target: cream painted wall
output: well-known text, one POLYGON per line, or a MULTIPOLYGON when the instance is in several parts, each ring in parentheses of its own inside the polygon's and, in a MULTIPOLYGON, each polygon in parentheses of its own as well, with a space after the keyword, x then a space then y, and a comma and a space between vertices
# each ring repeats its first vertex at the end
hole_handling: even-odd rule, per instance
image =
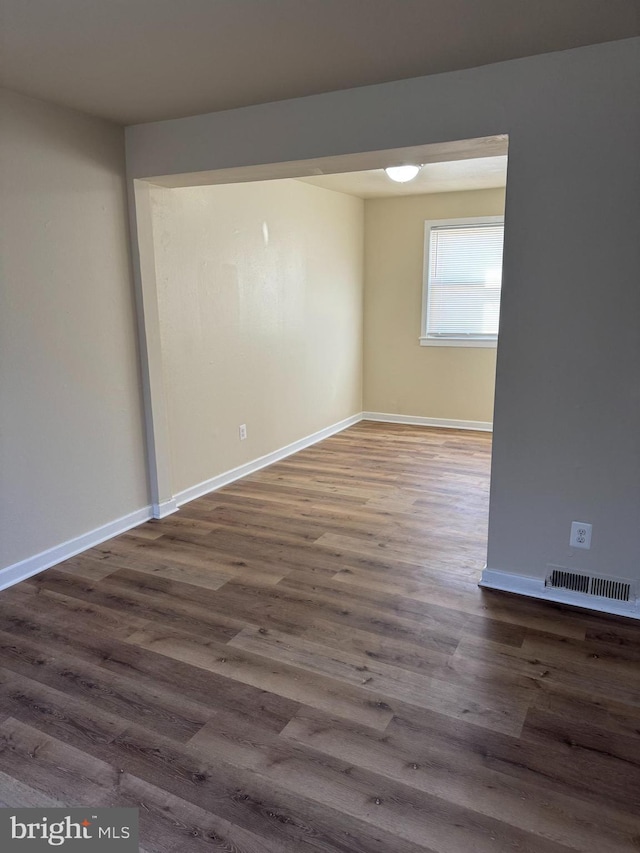
POLYGON ((0 361, 0 567, 6 567, 148 505, 133 297, 126 225, 123 131, 114 125, 0 89, 1 126, 0 143, 0 361))
POLYGON ((422 347, 419 343, 421 324, 424 232, 425 220, 504 214, 504 189, 489 190, 371 199, 365 201, 364 395, 364 410, 422 417, 492 422, 496 361, 496 350, 488 348, 450 347, 422 347))
POLYGON ((362 410, 362 272, 363 202, 359 199, 292 180, 177 189, 153 188, 151 194, 164 379, 168 413, 174 494, 275 450, 362 410), (239 441, 238 425, 247 424, 248 439, 239 441))

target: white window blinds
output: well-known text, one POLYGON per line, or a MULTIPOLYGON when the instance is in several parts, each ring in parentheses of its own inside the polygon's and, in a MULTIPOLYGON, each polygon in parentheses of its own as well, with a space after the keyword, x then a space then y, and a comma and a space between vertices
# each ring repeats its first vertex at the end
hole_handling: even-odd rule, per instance
POLYGON ((429 242, 427 313, 426 334, 428 338, 456 338, 493 339, 497 338, 502 270, 503 224, 489 223, 487 224, 431 226, 429 242))

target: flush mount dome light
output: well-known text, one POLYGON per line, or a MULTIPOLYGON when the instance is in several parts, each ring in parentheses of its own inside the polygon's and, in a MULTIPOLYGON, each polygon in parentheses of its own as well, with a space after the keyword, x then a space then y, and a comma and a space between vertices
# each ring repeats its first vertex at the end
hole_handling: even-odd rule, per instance
POLYGON ((418 165, 401 165, 403 166, 386 167, 385 171, 388 177, 395 182, 404 183, 412 180, 416 177, 422 167, 418 165))

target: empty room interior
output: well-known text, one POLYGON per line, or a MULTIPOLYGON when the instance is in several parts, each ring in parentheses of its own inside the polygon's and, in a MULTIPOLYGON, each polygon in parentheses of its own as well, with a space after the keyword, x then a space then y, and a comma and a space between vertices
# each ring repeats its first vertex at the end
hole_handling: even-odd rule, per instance
POLYGON ((640 847, 640 422, 640 4, 634 1, 358 0, 203 2, 0 0, 0 842, 10 852, 38 842, 81 850, 91 837, 123 852, 166 853, 215 849, 253 853, 610 853, 640 847))

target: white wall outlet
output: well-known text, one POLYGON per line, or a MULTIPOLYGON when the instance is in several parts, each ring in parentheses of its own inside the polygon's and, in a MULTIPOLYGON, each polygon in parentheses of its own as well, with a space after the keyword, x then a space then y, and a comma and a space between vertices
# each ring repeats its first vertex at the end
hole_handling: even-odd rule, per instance
POLYGON ((591 545, 592 525, 588 523, 578 522, 572 522, 571 527, 570 541, 569 543, 571 547, 586 549, 590 549, 591 545))
POLYGON ((244 441, 247 437, 247 428, 246 424, 241 424, 239 427, 239 439, 244 441))

